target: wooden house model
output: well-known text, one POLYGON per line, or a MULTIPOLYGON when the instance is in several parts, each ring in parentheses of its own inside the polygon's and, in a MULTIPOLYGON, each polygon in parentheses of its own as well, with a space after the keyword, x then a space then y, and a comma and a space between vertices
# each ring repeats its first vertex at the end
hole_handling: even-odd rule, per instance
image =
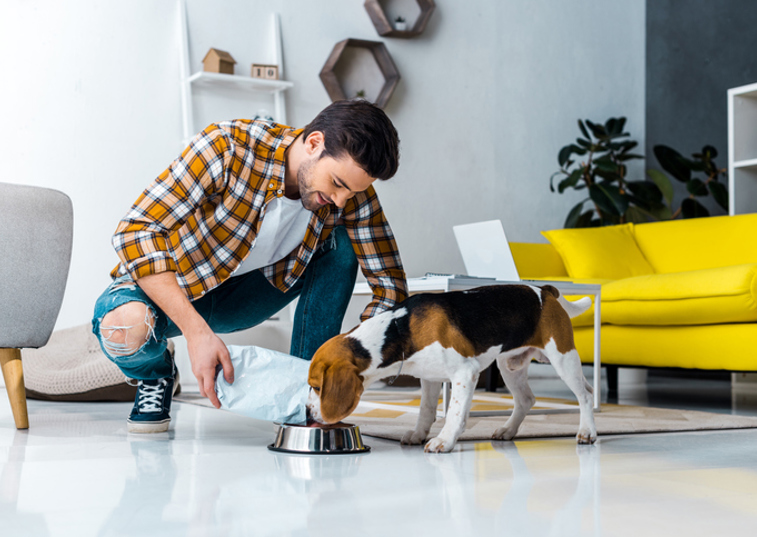
POLYGON ((203 69, 205 72, 209 72, 229 74, 234 74, 234 65, 237 63, 234 59, 228 52, 213 48, 210 48, 203 60, 203 69))

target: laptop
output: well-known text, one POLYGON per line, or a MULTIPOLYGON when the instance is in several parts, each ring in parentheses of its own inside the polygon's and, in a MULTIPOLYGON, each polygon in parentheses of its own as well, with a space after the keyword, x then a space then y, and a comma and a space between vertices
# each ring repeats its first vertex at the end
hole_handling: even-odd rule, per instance
POLYGON ((488 278, 494 278, 507 281, 521 281, 500 219, 482 222, 453 226, 453 230, 455 235, 459 250, 463 259, 468 276, 488 278))

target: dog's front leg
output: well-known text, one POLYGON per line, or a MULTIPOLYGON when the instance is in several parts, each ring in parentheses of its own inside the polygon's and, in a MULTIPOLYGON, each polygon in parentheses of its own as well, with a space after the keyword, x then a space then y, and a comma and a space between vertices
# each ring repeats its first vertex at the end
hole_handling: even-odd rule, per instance
POLYGON ((472 400, 479 375, 478 368, 469 368, 451 377, 451 396, 445 419, 445 424, 438 436, 430 440, 425 446, 425 452, 448 452, 453 449, 458 438, 463 432, 465 428, 472 400))
POLYGON ((425 442, 430 429, 436 418, 438 404, 438 400, 441 389, 442 383, 425 380, 421 379, 421 397, 418 420, 415 429, 405 433, 401 440, 401 444, 414 445, 419 445, 425 442))

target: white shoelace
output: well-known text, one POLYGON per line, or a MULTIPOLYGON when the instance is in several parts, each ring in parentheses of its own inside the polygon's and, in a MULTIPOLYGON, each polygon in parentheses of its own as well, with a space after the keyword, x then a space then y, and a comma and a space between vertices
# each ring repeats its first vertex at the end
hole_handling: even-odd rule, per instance
POLYGON ((165 388, 168 383, 166 379, 159 379, 158 385, 145 385, 141 380, 139 383, 140 396, 138 404, 140 412, 144 413, 159 412, 163 411, 162 404, 162 400, 165 393, 165 388))

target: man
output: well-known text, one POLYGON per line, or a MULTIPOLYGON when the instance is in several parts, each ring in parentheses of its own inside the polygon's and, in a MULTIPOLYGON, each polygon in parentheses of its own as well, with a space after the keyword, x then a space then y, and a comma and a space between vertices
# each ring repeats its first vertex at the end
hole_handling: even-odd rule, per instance
POLYGON ((113 281, 96 303, 92 328, 106 354, 128 377, 138 380, 136 401, 127 422, 129 432, 166 432, 177 372, 166 339, 184 334, 201 395, 220 407, 214 388, 218 367, 230 383, 234 373, 227 348, 216 333, 234 332, 260 324, 298 296, 290 353, 308 359, 322 343, 338 333, 354 286, 358 261, 373 291, 373 299, 362 315, 363 320, 404 300, 407 295, 405 276, 394 239, 372 185, 376 179, 389 180, 398 170, 398 134, 384 111, 364 100, 333 102, 304 129, 298 130, 264 121, 237 120, 212 125, 194 138, 187 149, 141 195, 118 226, 112 241, 121 262, 112 272, 113 281))

